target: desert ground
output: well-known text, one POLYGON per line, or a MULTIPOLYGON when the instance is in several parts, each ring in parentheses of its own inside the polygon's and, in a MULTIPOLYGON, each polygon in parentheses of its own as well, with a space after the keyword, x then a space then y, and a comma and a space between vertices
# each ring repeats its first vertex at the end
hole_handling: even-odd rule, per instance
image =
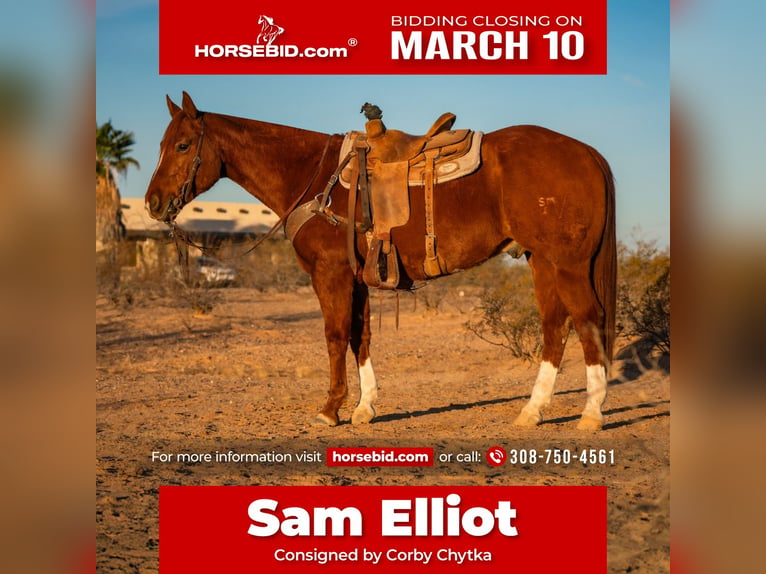
MULTIPOLYGON (((242 288, 217 289, 217 304, 203 316, 166 297, 145 298, 121 306, 100 295, 96 301, 97 480, 98 572, 147 573, 158 572, 158 488, 163 485, 607 485, 608 489, 608 572, 643 572, 654 574, 669 571, 669 457, 670 389, 669 364, 628 357, 614 362, 603 431, 576 431, 577 418, 584 405, 585 368, 576 335, 570 337, 552 405, 545 413, 546 421, 535 429, 521 429, 510 425, 530 394, 537 366, 512 357, 506 349, 486 343, 465 327, 478 305, 475 293, 449 293, 435 309, 410 294, 401 294, 398 329, 394 295, 372 295, 373 329, 373 361, 380 388, 376 419, 368 425, 351 425, 349 419, 358 396, 358 378, 350 351, 348 358, 350 390, 341 425, 332 428, 314 423, 328 389, 328 363, 318 302, 309 287, 290 294, 242 288), (510 449, 590 448, 614 450, 614 464, 507 464, 496 468, 483 461, 470 463, 436 462, 432 468, 327 467, 323 464, 158 463, 151 460, 151 452, 249 452, 319 450, 332 446, 433 446, 435 453, 484 451, 495 445, 510 449)), ((618 351, 628 343, 618 338, 618 351)))

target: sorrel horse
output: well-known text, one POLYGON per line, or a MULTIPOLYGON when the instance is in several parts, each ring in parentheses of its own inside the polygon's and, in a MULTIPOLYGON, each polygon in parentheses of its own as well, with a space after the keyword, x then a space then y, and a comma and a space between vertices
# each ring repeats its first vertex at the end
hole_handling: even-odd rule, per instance
MULTIPOLYGON (((577 428, 600 429, 603 423, 601 408, 606 396, 608 367, 613 353, 616 297, 616 258, 614 182, 610 167, 596 149, 571 138, 537 126, 513 126, 484 134, 481 166, 474 174, 437 185, 435 225, 441 253, 448 253, 453 269, 468 269, 503 251, 513 241, 522 244, 531 267, 542 324, 544 347, 539 371, 529 400, 513 424, 530 427, 543 421, 541 410, 551 402, 555 380, 571 325, 579 336, 586 362, 586 403, 577 428)), ((321 193, 337 166, 343 137, 199 110, 184 91, 181 108, 167 98, 171 119, 162 140, 159 161, 144 198, 151 217, 172 224, 181 208, 224 176, 233 180, 283 218, 297 206, 321 193)), ((318 420, 334 426, 339 422, 338 412, 347 395, 346 353, 349 345, 355 357, 360 377, 360 398, 351 418, 353 423, 365 423, 374 419, 377 386, 370 356, 370 328, 368 288, 361 278, 367 242, 364 234, 358 234, 356 244, 358 268, 353 271, 347 257, 346 230, 315 216, 301 228, 293 242, 299 263, 310 276, 323 314, 330 365, 330 389, 318 420)), ((424 209, 422 193, 411 193, 411 217, 407 224, 395 230, 402 274, 413 280, 424 280, 424 209)), ((346 216, 347 194, 332 193, 334 211, 346 216)))

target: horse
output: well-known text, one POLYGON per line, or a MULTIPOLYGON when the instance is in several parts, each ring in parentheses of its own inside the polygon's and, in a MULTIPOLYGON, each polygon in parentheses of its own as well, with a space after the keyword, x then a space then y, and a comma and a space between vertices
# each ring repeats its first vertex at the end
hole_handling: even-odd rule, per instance
POLYGON ((273 18, 271 18, 265 15, 260 15, 258 22, 261 26, 261 31, 257 38, 257 42, 260 42, 262 38, 266 43, 266 45, 271 45, 276 38, 284 32, 283 28, 274 24, 273 18))
MULTIPOLYGON (((606 397, 608 371, 614 348, 616 295, 615 183, 611 168, 603 156, 588 144, 539 126, 519 124, 483 134, 481 166, 471 175, 437 184, 435 225, 441 252, 449 254, 452 269, 467 269, 503 252, 513 241, 522 245, 532 276, 542 325, 543 349, 538 372, 529 398, 514 421, 515 426, 532 427, 543 422, 542 410, 551 402, 555 380, 570 331, 573 327, 580 340, 586 365, 586 401, 577 425, 578 429, 601 430, 604 420, 601 409, 606 397)), ((144 197, 150 217, 172 225, 182 207, 226 176, 273 210, 283 221, 298 205, 330 188, 333 209, 351 223, 359 218, 347 213, 348 194, 336 192, 333 177, 344 136, 199 110, 185 91, 180 107, 166 96, 171 119, 162 138, 158 163, 144 197)), ((322 217, 309 218, 292 240, 299 264, 309 275, 322 312, 329 360, 330 392, 316 420, 332 426, 339 424, 339 411, 348 394, 346 358, 350 346, 359 374, 360 398, 351 416, 351 424, 370 423, 376 415, 377 383, 370 352, 370 289, 363 280, 364 256, 368 246, 364 233, 357 233, 353 248, 357 266, 350 266, 344 225, 332 225, 322 217)), ((394 229, 402 276, 418 282, 431 279, 424 274, 424 194, 411 192, 411 216, 407 224, 394 229)))

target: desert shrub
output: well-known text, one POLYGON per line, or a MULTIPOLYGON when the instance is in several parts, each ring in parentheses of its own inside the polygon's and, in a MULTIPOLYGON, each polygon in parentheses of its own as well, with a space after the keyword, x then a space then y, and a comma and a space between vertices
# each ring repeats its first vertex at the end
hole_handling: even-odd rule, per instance
POLYGON ((617 327, 618 335, 636 340, 646 347, 665 353, 670 353, 670 257, 668 249, 659 249, 654 241, 636 240, 633 248, 620 243, 618 247, 618 282, 617 327))
POLYGON ((467 329, 485 341, 508 349, 514 357, 530 361, 538 359, 542 350, 542 333, 530 269, 525 263, 517 262, 509 263, 508 258, 501 259, 504 269, 495 269, 491 275, 485 275, 484 271, 477 273, 476 277, 482 277, 486 280, 493 279, 494 285, 487 286, 481 296, 478 308, 479 318, 466 323, 467 329))
POLYGON ((440 279, 431 281, 427 284, 413 291, 416 305, 421 304, 426 310, 438 312, 442 306, 449 293, 451 287, 445 277, 440 279))
POLYGON ((229 265, 233 266, 238 272, 237 285, 244 287, 254 288, 260 291, 273 290, 281 292, 291 292, 310 284, 310 276, 302 269, 298 263, 296 255, 290 242, 280 237, 268 240, 253 250, 248 252, 253 242, 231 243, 225 244, 213 254, 229 265))
POLYGON ((175 295, 174 300, 181 306, 192 310, 199 315, 205 315, 211 313, 214 308, 221 300, 221 294, 219 290, 213 288, 205 282, 195 278, 186 279, 182 278, 178 278, 173 285, 172 294, 175 295))
POLYGON ((517 264, 506 255, 500 255, 472 268, 430 281, 426 286, 413 290, 417 304, 421 304, 428 310, 438 312, 444 308, 461 313, 465 313, 473 309, 472 302, 476 293, 498 288, 506 282, 509 265, 517 264), (464 297, 467 293, 471 297, 464 297))

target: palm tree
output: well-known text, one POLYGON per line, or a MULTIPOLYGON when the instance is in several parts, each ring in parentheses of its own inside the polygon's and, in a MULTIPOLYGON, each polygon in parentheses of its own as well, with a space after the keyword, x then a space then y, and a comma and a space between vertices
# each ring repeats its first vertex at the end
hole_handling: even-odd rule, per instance
POLYGON ((97 249, 106 247, 124 236, 124 230, 120 215, 120 196, 117 183, 118 176, 126 173, 130 166, 140 167, 138 162, 129 155, 135 142, 132 132, 115 129, 110 120, 96 127, 96 233, 97 249))

